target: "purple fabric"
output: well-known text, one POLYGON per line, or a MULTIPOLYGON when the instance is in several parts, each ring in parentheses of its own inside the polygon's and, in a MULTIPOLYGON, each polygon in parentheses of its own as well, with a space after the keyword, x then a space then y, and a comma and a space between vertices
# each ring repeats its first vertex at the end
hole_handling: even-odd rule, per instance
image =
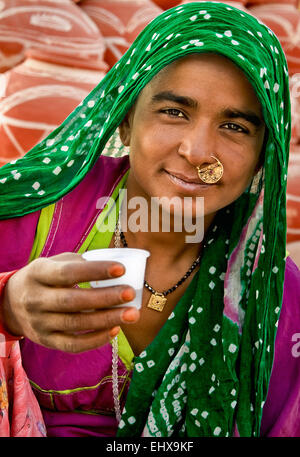
POLYGON ((286 265, 283 301, 275 343, 275 354, 268 394, 264 407, 261 428, 262 436, 279 437, 300 437, 300 349, 292 348, 297 342, 292 340, 293 336, 298 333, 300 339, 300 271, 293 261, 288 256, 286 265))
MULTIPOLYGON (((48 436, 112 436, 116 434, 117 425, 114 410, 112 387, 112 349, 109 343, 100 348, 79 354, 70 354, 46 348, 36 344, 25 338, 21 343, 21 350, 24 370, 32 383, 33 391, 37 398, 43 414, 48 436), (74 392, 67 392, 73 388, 74 392)), ((119 390, 122 394, 121 399, 121 406, 124 406, 125 400, 129 385, 130 378, 126 368, 119 358, 118 366, 119 390)))
POLYGON ((0 221, 0 272, 12 271, 21 268, 27 264, 31 251, 34 240, 36 227, 39 219, 40 211, 21 217, 2 221, 0 221))
MULTIPOLYGON (((33 385, 33 389, 41 406, 49 436, 115 436, 117 426, 114 412, 111 376, 111 346, 107 344, 101 348, 81 354, 69 354, 45 348, 25 339, 21 343, 23 365, 30 380, 43 390, 38 389, 33 385), (76 389, 76 392, 65 392, 70 389, 76 389)), ((263 411, 261 431, 262 436, 273 436, 300 437, 300 361, 292 350, 296 342, 292 340, 294 334, 300 333, 300 271, 289 257, 286 266, 283 302, 275 344, 275 355, 267 399, 263 411)), ((120 178, 128 168, 128 158, 116 159, 100 157, 96 165, 79 186, 58 203, 51 228, 51 234, 48 238, 42 254, 50 256, 67 251, 73 251, 80 245, 95 221, 100 211, 96 207, 97 198, 110 195, 120 178)), ((1 243, 1 271, 7 271, 21 267, 27 262, 31 249, 39 214, 35 213, 21 218, 0 223, 1 243)), ((123 364, 119 359, 119 388, 122 392, 121 405, 125 402, 129 383, 128 372, 123 364)))

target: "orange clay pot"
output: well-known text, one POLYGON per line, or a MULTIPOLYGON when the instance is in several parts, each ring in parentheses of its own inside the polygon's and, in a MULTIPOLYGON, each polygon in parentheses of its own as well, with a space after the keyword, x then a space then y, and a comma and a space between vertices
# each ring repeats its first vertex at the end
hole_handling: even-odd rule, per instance
POLYGON ((260 5, 275 4, 290 4, 296 6, 298 5, 298 0, 248 0, 248 1, 246 0, 245 4, 249 7, 260 5))
POLYGON ((300 146, 292 146, 291 149, 289 163, 287 182, 287 242, 289 243, 297 241, 300 241, 300 146))
POLYGON ((180 0, 152 0, 153 4, 154 3, 164 10, 171 8, 180 4, 180 0))
POLYGON ((94 23, 72 0, 0 0, 0 73, 16 66, 25 59, 25 52, 29 49, 35 49, 36 57, 51 62, 78 67, 104 70, 106 66, 103 60, 105 48, 103 37, 94 23))
POLYGON ((294 74, 290 79, 290 87, 291 109, 292 125, 291 144, 294 145, 300 144, 300 74, 294 74))
POLYGON ((267 4, 263 4, 249 8, 249 10, 252 14, 263 22, 269 27, 270 27, 277 36, 285 52, 287 58, 289 73, 294 74, 300 72, 300 38, 299 34, 300 22, 300 10, 296 8, 296 2, 294 1, 278 2, 275 1, 271 2, 264 2, 267 4))
POLYGON ((56 128, 77 106, 88 94, 104 76, 104 72, 92 70, 80 69, 44 62, 28 57, 24 62, 5 73, 0 75, 0 120, 0 166, 8 162, 19 158, 56 128))
MULTIPOLYGON (((229 1, 223 1, 223 3, 228 4, 228 8, 232 6, 246 12, 248 12, 246 8, 244 6, 246 2, 246 0, 233 0, 229 1)), ((200 2, 203 0, 182 0, 180 4, 181 5, 188 3, 196 2, 200 2)))
POLYGON ((89 16, 98 27, 105 40, 106 45, 105 60, 111 67, 119 60, 145 26, 154 19, 157 15, 161 14, 162 10, 150 0, 82 0, 79 4, 80 8, 89 16))

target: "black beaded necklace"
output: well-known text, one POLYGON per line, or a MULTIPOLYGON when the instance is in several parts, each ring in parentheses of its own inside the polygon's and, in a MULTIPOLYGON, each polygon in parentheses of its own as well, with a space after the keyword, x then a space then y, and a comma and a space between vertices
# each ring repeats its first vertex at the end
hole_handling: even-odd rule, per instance
MULTIPOLYGON (((144 285, 152 294, 148 303, 147 307, 148 307, 157 311, 163 311, 164 307, 167 302, 166 296, 175 291, 191 274, 199 264, 201 257, 201 253, 193 263, 189 269, 185 274, 174 286, 167 290, 160 293, 155 290, 148 284, 146 280, 144 280, 144 285)), ((128 246, 125 236, 122 230, 120 230, 120 238, 124 247, 127 248, 128 246)))

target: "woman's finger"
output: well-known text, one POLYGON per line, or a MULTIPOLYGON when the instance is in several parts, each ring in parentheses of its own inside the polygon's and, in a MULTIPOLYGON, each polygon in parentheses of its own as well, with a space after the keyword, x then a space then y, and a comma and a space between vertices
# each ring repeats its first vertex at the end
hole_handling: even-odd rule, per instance
POLYGON ((40 321, 39 326, 40 330, 48 334, 53 333, 60 332, 74 334, 72 333, 91 331, 95 332, 104 331, 108 331, 114 327, 119 326, 123 323, 128 322, 126 319, 126 313, 130 315, 131 317, 130 321, 133 322, 132 317, 134 314, 137 321, 139 317, 139 311, 131 307, 123 307, 107 310, 76 313, 47 313, 42 324, 40 321))
POLYGON ((28 308, 32 310, 38 310, 43 312, 64 313, 72 313, 97 309, 105 309, 124 304, 134 299, 135 295, 135 290, 131 287, 127 285, 120 285, 116 286, 99 288, 90 288, 86 289, 82 288, 62 288, 40 287, 40 294, 33 294, 26 298, 29 304, 28 308))
POLYGON ((122 264, 114 261, 86 261, 80 256, 73 259, 75 260, 59 260, 52 258, 40 258, 34 261, 30 265, 30 273, 32 279, 46 285, 60 287, 68 287, 83 282, 95 280, 103 280, 121 276, 125 273, 125 268, 122 264))
POLYGON ((81 334, 68 334, 60 332, 52 333, 50 335, 44 336, 40 339, 40 344, 46 347, 59 350, 70 353, 79 353, 98 348, 109 342, 111 338, 107 329, 102 331, 85 333, 81 334))

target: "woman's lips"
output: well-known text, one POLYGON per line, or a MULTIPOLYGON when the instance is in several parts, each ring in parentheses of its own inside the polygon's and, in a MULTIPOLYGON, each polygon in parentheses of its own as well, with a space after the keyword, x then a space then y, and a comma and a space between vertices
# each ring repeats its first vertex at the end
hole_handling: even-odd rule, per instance
POLYGON ((201 184, 201 183, 198 176, 192 177, 188 177, 178 172, 168 171, 166 170, 169 174, 185 182, 195 184, 201 184))
POLYGON ((196 192, 202 189, 209 187, 210 187, 214 184, 202 184, 199 178, 191 177, 187 177, 176 172, 164 170, 169 178, 173 183, 179 187, 188 191, 192 191, 196 192))

